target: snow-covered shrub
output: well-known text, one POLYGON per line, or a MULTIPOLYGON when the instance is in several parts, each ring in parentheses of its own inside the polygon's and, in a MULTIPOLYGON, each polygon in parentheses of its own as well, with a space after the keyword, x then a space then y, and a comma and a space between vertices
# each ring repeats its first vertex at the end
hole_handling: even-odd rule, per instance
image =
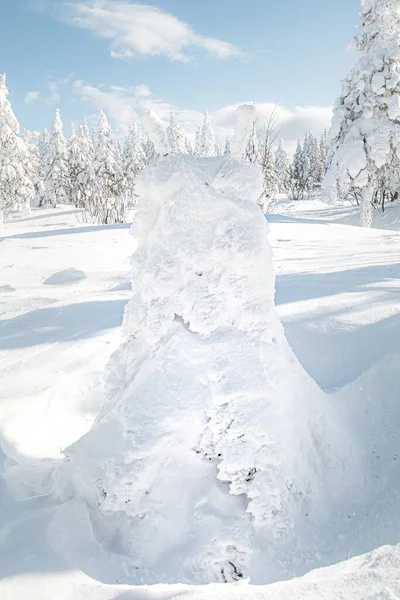
POLYGON ((342 84, 341 95, 336 102, 330 135, 330 152, 328 160, 328 169, 324 184, 325 193, 329 201, 333 203, 352 194, 359 198, 361 205, 361 224, 367 227, 372 225, 373 203, 380 195, 381 201, 398 194, 400 187, 400 13, 399 0, 363 0, 359 24, 363 32, 355 38, 356 47, 363 54, 342 84))

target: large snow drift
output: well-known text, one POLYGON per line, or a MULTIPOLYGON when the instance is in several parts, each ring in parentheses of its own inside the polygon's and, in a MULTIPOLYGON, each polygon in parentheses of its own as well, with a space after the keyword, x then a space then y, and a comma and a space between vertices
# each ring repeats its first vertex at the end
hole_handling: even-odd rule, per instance
POLYGON ((267 223, 256 204, 263 183, 257 166, 229 158, 200 159, 179 155, 161 159, 142 173, 136 189, 140 197, 132 230, 136 246, 132 261, 133 296, 125 313, 125 343, 111 360, 108 377, 109 400, 92 431, 67 450, 67 460, 59 471, 58 488, 62 494, 81 497, 87 504, 96 536, 110 552, 120 556, 126 583, 231 581, 249 575, 255 584, 278 579, 296 570, 288 556, 300 538, 306 538, 330 516, 338 491, 344 491, 356 462, 349 462, 343 425, 338 423, 326 397, 298 364, 288 344, 274 308, 274 279, 267 223))

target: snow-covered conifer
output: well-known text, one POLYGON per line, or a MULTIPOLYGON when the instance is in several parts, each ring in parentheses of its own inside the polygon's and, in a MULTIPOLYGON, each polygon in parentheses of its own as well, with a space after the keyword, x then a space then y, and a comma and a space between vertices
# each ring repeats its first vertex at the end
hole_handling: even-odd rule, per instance
POLYGON ((259 204, 264 213, 272 212, 276 200, 276 196, 279 190, 279 177, 275 165, 275 160, 271 140, 268 136, 260 150, 260 166, 263 173, 264 182, 263 187, 263 193, 259 200, 259 204))
POLYGON ((70 198, 72 203, 77 207, 86 208, 93 191, 94 180, 92 167, 93 155, 93 145, 90 136, 86 120, 85 118, 84 124, 79 127, 79 135, 76 134, 74 123, 72 126, 72 134, 68 146, 68 162, 70 181, 70 198))
POLYGON ((255 204, 262 188, 262 175, 257 165, 227 157, 202 160, 182 155, 172 155, 162 158, 140 174, 137 183, 139 197, 134 231, 136 248, 131 262, 134 294, 125 312, 125 340, 108 367, 107 404, 91 430, 66 451, 68 458, 57 473, 58 488, 89 504, 89 512, 96 511, 95 533, 106 536, 119 520, 118 541, 129 561, 138 582, 160 582, 165 576, 168 555, 168 582, 184 580, 190 583, 230 582, 257 572, 266 546, 278 555, 287 552, 288 541, 304 529, 306 537, 327 514, 326 501, 342 486, 347 484, 350 452, 338 432, 346 431, 328 399, 300 366, 286 340, 274 306, 274 278, 267 223, 255 204))
POLYGON ((318 148, 318 166, 319 172, 318 170, 319 183, 322 184, 326 171, 327 154, 328 150, 328 144, 327 131, 324 131, 319 141, 318 148))
POLYGON ((229 137, 227 135, 226 139, 224 153, 224 155, 229 156, 231 153, 231 145, 229 137))
POLYGON ((146 165, 146 158, 138 125, 135 122, 130 128, 124 144, 123 157, 124 191, 127 203, 132 207, 135 203, 136 199, 135 188, 135 181, 138 175, 146 165))
POLYGON ((330 135, 330 149, 327 174, 324 183, 324 190, 329 201, 333 203, 354 193, 361 201, 361 222, 363 226, 371 226, 373 214, 373 201, 379 198, 382 202, 400 189, 399 165, 400 159, 400 13, 399 0, 363 0, 358 28, 363 31, 355 39, 356 47, 362 54, 355 66, 343 82, 340 96, 336 102, 330 135))
POLYGON ((308 157, 305 154, 300 140, 299 139, 293 159, 289 184, 289 196, 293 201, 302 200, 307 192, 310 170, 310 165, 308 157))
POLYGON ((275 167, 277 172, 279 192, 282 193, 287 193, 288 190, 291 171, 291 166, 289 157, 285 149, 283 140, 281 139, 279 143, 278 147, 275 153, 275 167))
POLYGON ((40 177, 41 164, 40 163, 40 153, 38 143, 40 136, 39 132, 35 131, 28 130, 24 130, 22 136, 27 148, 29 155, 30 174, 29 176, 34 186, 35 191, 39 189, 40 177))
POLYGON ((318 141, 309 130, 305 135, 303 146, 303 163, 304 173, 305 191, 308 193, 312 192, 320 183, 319 176, 320 170, 318 141))
POLYGON ((94 137, 94 152, 93 163, 94 179, 93 194, 90 202, 87 207, 92 218, 98 222, 106 224, 115 223, 123 223, 126 217, 128 208, 123 193, 123 186, 124 180, 118 148, 111 135, 111 128, 104 112, 100 109, 99 113, 98 124, 94 137))
POLYGON ((215 138, 208 111, 205 109, 203 124, 201 129, 200 140, 199 156, 206 157, 210 157, 215 156, 219 153, 217 150, 217 144, 215 138))
POLYGON ((196 130, 195 141, 193 154, 196 156, 201 156, 201 143, 202 145, 201 138, 201 127, 198 127, 196 130))
POLYGON ((249 162, 254 163, 259 163, 261 158, 260 153, 262 153, 262 148, 257 134, 256 123, 257 122, 253 121, 252 126, 252 130, 247 143, 244 153, 243 158, 249 162))
POLYGON ((190 139, 186 136, 185 139, 185 150, 186 154, 191 155, 193 155, 194 152, 193 149, 190 139))
POLYGON ((183 154, 187 153, 186 150, 186 143, 185 145, 186 138, 184 130, 178 121, 175 113, 171 111, 170 118, 170 123, 167 129, 167 136, 171 152, 175 154, 183 154))
POLYGON ((34 195, 34 166, 31 162, 31 155, 24 141, 19 135, 19 124, 12 110, 8 97, 9 93, 4 73, 0 78, 0 223, 2 222, 4 212, 10 209, 17 209, 24 210, 29 209, 30 202, 34 195))
POLYGON ((148 136, 146 140, 142 142, 142 146, 145 157, 146 165, 150 164, 151 163, 158 158, 158 154, 153 143, 149 137, 148 136))
POLYGON ((59 109, 55 111, 51 132, 48 143, 47 142, 43 170, 43 195, 41 199, 41 204, 56 207, 58 203, 68 202, 70 193, 70 182, 68 164, 68 149, 66 140, 63 133, 63 126, 59 109))

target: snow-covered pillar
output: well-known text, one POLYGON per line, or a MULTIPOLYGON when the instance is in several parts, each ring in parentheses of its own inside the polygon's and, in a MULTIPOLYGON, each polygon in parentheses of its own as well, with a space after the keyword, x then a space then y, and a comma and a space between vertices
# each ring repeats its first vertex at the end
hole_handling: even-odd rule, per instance
POLYGON ((235 132, 230 145, 230 153, 232 157, 239 160, 243 158, 243 155, 257 117, 257 111, 255 105, 242 105, 237 108, 236 115, 236 123, 235 132))
POLYGON ((337 489, 345 487, 345 475, 340 466, 350 464, 342 455, 337 459, 337 439, 345 456, 345 432, 339 431, 324 395, 302 369, 288 345, 274 307, 274 275, 267 223, 256 203, 262 189, 262 174, 256 165, 226 157, 203 159, 177 154, 160 159, 141 173, 136 183, 139 196, 132 232, 136 243, 132 261, 133 296, 127 307, 124 320, 125 342, 111 360, 108 372, 108 401, 92 431, 67 450, 68 460, 58 472, 59 481, 70 481, 76 493, 94 509, 96 535, 105 545, 115 538, 122 553, 132 561, 131 570, 141 583, 233 581, 251 573, 253 557, 265 546, 277 549, 307 511, 307 524, 318 519, 337 489))

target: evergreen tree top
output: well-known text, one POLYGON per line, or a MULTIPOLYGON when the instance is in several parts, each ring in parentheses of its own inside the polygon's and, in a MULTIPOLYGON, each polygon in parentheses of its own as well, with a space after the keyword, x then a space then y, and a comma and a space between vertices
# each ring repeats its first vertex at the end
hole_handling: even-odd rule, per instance
POLYGON ((0 94, 7 95, 9 94, 9 92, 6 80, 6 74, 4 73, 2 74, 0 74, 0 94))

